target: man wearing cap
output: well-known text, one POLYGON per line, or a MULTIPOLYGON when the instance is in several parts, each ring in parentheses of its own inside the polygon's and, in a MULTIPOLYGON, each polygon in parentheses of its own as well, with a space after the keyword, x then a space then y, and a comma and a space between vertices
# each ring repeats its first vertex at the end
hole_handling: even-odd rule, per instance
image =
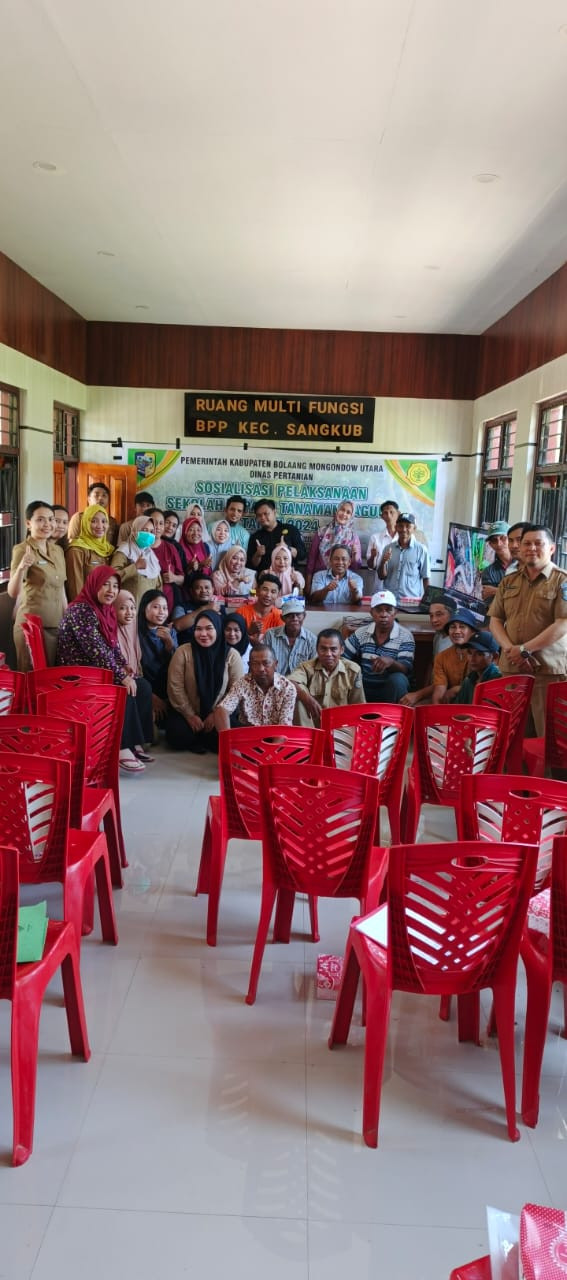
POLYGON ((363 592, 363 580, 359 575, 350 571, 351 556, 348 548, 341 545, 337 545, 330 549, 329 558, 329 568, 315 572, 313 576, 310 600, 312 604, 324 603, 329 604, 355 604, 360 603, 363 592))
POLYGON ((361 666, 364 692, 368 701, 397 703, 408 692, 415 651, 415 641, 411 632, 396 622, 396 599, 392 592, 385 590, 373 594, 370 604, 372 623, 356 630, 347 640, 345 646, 345 656, 361 666))
POLYGON ((451 641, 451 647, 437 654, 433 666, 433 690, 432 701, 434 705, 453 702, 457 696, 463 680, 468 671, 468 655, 466 646, 478 627, 478 620, 472 611, 463 607, 456 611, 443 628, 451 641))
POLYGON ((493 562, 484 569, 481 576, 482 590, 482 600, 490 601, 494 598, 498 586, 511 562, 512 557, 508 543, 509 525, 504 521, 497 521, 490 526, 487 535, 487 543, 495 552, 493 562))
POLYGON ((489 631, 484 630, 473 635, 464 647, 468 654, 469 670, 462 683, 455 702, 468 704, 472 703, 475 688, 477 684, 500 678, 502 673, 496 664, 495 659, 499 652, 499 647, 495 639, 489 631))
POLYGON ((277 627, 269 629, 264 635, 264 642, 272 647, 277 659, 278 671, 281 676, 288 676, 301 663, 314 658, 316 652, 317 638, 315 634, 303 626, 305 618, 305 601, 299 598, 294 598, 284 602, 281 608, 283 624, 277 627))
POLYGON ((397 603, 402 599, 421 599, 429 584, 430 567, 428 550, 414 537, 415 525, 415 515, 403 512, 398 515, 396 524, 397 542, 389 544, 384 550, 377 569, 378 577, 385 582, 385 587, 395 595, 397 603))
POLYGON ((545 526, 532 524, 524 532, 520 546, 520 569, 502 578, 489 609, 490 629, 501 649, 499 665, 502 674, 530 674, 535 676, 531 707, 536 734, 543 737, 545 730, 545 701, 549 682, 567 678, 567 573, 554 564, 552 558, 555 547, 552 531, 545 526))
POLYGON ((317 638, 316 657, 301 663, 292 673, 290 678, 297 688, 297 699, 294 720, 299 725, 320 727, 321 708, 364 703, 365 699, 360 665, 343 657, 343 640, 339 631, 331 627, 321 631, 317 638))

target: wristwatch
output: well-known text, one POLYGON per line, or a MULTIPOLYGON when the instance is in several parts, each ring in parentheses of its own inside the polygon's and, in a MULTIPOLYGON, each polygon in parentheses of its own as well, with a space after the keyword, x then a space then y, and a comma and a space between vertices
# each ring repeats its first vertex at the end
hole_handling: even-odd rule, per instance
POLYGON ((532 656, 531 652, 526 649, 523 645, 520 649, 520 655, 523 660, 529 660, 532 656))

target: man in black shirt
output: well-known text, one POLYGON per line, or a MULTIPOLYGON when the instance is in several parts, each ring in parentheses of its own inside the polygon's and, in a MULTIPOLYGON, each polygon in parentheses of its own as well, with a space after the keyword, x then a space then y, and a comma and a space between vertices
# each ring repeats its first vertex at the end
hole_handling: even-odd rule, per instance
POLYGON ((265 569, 270 569, 273 550, 279 543, 284 542, 290 549, 294 563, 306 560, 306 549, 299 531, 294 525, 278 521, 274 502, 270 499, 261 499, 253 505, 259 528, 250 535, 247 553, 247 565, 258 573, 265 569))

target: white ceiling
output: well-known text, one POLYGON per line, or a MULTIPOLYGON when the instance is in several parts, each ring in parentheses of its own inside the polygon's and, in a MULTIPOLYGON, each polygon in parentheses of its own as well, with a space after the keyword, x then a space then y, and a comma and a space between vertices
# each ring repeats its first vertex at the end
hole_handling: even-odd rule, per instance
POLYGON ((567 0, 167 0, 0 0, 0 249, 89 319, 273 327, 454 332, 480 332, 567 259, 567 0), (35 161, 55 163, 59 172, 49 175, 33 167, 35 161), (479 172, 500 175, 492 184, 475 181, 479 172))

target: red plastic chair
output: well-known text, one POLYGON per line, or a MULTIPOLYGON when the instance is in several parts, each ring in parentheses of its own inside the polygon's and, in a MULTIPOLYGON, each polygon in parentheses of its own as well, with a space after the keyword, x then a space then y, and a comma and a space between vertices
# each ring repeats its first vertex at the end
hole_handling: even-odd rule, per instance
POLYGON ((529 675, 507 676, 475 685, 472 705, 502 707, 510 713, 508 745, 504 765, 505 769, 512 774, 522 773, 522 753, 526 723, 529 712, 535 677, 529 675))
POLYGON ((404 843, 415 842, 422 803, 450 806, 456 810, 459 803, 461 780, 467 774, 488 772, 501 774, 509 736, 509 713, 503 709, 479 707, 456 706, 416 706, 414 713, 414 746, 412 763, 409 769, 402 811, 402 831, 404 843))
MULTIPOLYGON (((405 766, 413 722, 413 711, 404 705, 371 703, 351 706, 324 708, 321 714, 321 727, 325 734, 324 760, 331 766, 377 777, 380 784, 380 806, 387 807, 392 842, 400 842, 400 810, 405 766)), ((375 836, 376 842, 380 844, 380 818, 378 810, 375 836)))
POLYGON ((362 911, 378 904, 387 865, 387 851, 373 845, 379 790, 378 779, 322 766, 265 765, 259 769, 260 808, 262 832, 263 872, 261 906, 246 1003, 254 1004, 263 956, 276 896, 278 902, 273 941, 283 940, 280 927, 285 920, 287 937, 296 891, 317 897, 359 898, 362 911))
POLYGON ((43 956, 40 961, 17 965, 18 901, 19 896, 18 853, 14 848, 0 847, 0 999, 11 1000, 11 1065, 13 1112, 13 1165, 21 1165, 30 1157, 33 1144, 39 1025, 42 1000, 47 986, 60 967, 62 971, 64 997, 72 1054, 88 1061, 90 1054, 80 976, 78 943, 73 926, 67 922, 49 921, 43 956))
POLYGON ((552 983, 556 981, 563 985, 564 1019, 563 1037, 567 1034, 567 836, 555 838, 552 861, 549 939, 544 933, 529 929, 530 945, 523 957, 526 969, 527 991, 522 1097, 522 1118, 527 1126, 536 1127, 539 1111, 539 1090, 542 1062, 548 1025, 552 983))
POLYGON ((26 695, 26 675, 6 667, 0 667, 0 718, 13 712, 19 712, 24 711, 26 695))
POLYGON ((47 655, 44 641, 42 620, 38 615, 26 614, 21 624, 22 632, 28 648, 32 669, 38 670, 47 666, 47 655))
POLYGON ((441 996, 456 992, 462 1001, 476 1001, 479 990, 492 987, 499 1030, 499 1045, 509 1137, 514 1141, 520 1137, 516 1124, 514 1038, 514 1010, 517 964, 522 930, 534 878, 537 848, 520 844, 497 844, 480 848, 477 842, 451 842, 442 844, 395 846, 390 851, 387 906, 350 926, 344 962, 343 975, 329 1041, 330 1048, 347 1040, 360 972, 366 987, 366 1037, 364 1071, 363 1134, 366 1145, 377 1147, 381 1088, 392 994, 394 990, 441 996), (368 936, 381 924, 386 924, 387 941, 383 943, 368 936))
MULTIPOLYGON (((207 944, 216 946, 219 904, 229 839, 257 840, 261 838, 258 780, 258 770, 261 764, 284 763, 291 764, 320 763, 323 757, 324 736, 321 730, 300 727, 275 726, 234 728, 219 734, 219 763, 220 795, 209 796, 199 867, 196 894, 208 893, 207 944)), ((312 931, 315 941, 318 936, 315 904, 310 904, 312 931)))
POLYGON ((113 683, 113 676, 111 671, 102 668, 77 666, 44 667, 37 671, 30 671, 25 676, 27 687, 27 700, 30 711, 36 713, 38 709, 38 697, 40 693, 48 692, 55 689, 64 689, 75 691, 86 683, 106 686, 113 683))
POLYGON ((492 1276, 490 1258, 489 1254, 467 1264, 464 1264, 451 1272, 449 1280, 491 1280, 492 1276))
MULTIPOLYGON (((123 882, 112 790, 101 790, 100 798, 93 811, 93 788, 85 788, 85 764, 87 752, 87 727, 85 723, 46 715, 32 715, 28 713, 0 718, 0 751, 5 751, 68 760, 71 766, 70 825, 78 830, 97 831, 102 817, 108 848, 113 887, 122 887, 123 882)), ((84 932, 92 931, 94 899, 91 899, 84 923, 84 932)))
POLYGON ((549 884, 554 838, 567 834, 567 784, 550 779, 535 779, 523 774, 502 776, 485 774, 463 777, 460 804, 457 813, 458 839, 533 844, 539 847, 537 869, 533 893, 538 893, 549 884))
POLYGON ((110 838, 117 841, 122 868, 128 866, 121 821, 119 779, 119 756, 127 694, 124 687, 111 684, 81 683, 71 691, 67 687, 37 694, 38 709, 40 713, 85 723, 87 727, 87 745, 85 769, 86 786, 83 797, 83 829, 97 830, 103 821, 107 831, 112 821, 115 834, 110 838), (112 795, 112 808, 108 792, 112 795))
POLYGON ((523 750, 523 763, 530 775, 543 777, 547 771, 567 771, 567 681, 553 681, 548 686, 546 700, 546 713, 545 736, 541 738, 525 738, 523 750))
POLYGON ((20 882, 35 885, 56 882, 63 885, 63 918, 73 924, 78 940, 82 931, 85 889, 95 872, 103 940, 114 944, 118 941, 114 913, 107 844, 104 834, 79 831, 70 828, 71 766, 67 761, 14 754, 0 753, 0 827, 5 841, 20 851, 20 882))

